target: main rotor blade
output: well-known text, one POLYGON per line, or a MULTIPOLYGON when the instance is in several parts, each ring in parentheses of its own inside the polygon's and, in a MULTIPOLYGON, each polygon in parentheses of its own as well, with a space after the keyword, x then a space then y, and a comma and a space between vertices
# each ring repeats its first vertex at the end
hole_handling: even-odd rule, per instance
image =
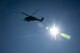
POLYGON ((31 14, 33 15, 40 9, 38 9, 31 14))
POLYGON ((29 15, 23 12, 20 12, 23 14, 27 16, 29 16, 29 15))

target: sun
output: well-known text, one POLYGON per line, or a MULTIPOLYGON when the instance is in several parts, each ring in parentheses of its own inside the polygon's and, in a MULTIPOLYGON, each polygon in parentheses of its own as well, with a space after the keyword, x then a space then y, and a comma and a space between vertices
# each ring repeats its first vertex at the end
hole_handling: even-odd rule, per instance
POLYGON ((55 23, 52 27, 46 27, 46 29, 50 32, 51 36, 50 34, 51 38, 51 41, 54 37, 54 40, 57 40, 57 37, 60 36, 61 36, 66 39, 70 40, 71 39, 71 35, 61 32, 60 31, 60 27, 59 29, 56 25, 55 27, 55 23))
POLYGON ((55 25, 54 23, 53 27, 49 28, 49 30, 53 39, 54 36, 55 41, 58 34, 59 34, 59 30, 55 25))

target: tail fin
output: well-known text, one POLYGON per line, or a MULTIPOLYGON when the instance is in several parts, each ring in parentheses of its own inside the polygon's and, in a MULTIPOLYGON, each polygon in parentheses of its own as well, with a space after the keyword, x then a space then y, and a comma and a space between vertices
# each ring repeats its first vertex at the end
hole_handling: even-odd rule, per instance
POLYGON ((44 18, 43 16, 40 21, 41 23, 44 19, 44 18))

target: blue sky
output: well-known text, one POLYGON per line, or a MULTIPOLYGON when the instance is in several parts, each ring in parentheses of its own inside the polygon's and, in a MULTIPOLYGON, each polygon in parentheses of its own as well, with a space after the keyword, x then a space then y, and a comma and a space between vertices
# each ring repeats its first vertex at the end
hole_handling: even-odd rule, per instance
POLYGON ((1 6, 0 10, 0 14, 1 30, 0 40, 1 44, 0 51, 1 49, 0 53, 80 53, 80 41, 79 43, 80 37, 80 1, 75 1, 77 0, 71 1, 72 0, 68 1, 60 1, 56 0, 58 1, 42 0, 38 0, 40 1, 34 0, 35 1, 29 0, 24 1, 22 0, 23 1, 13 0, 4 0, 0 2, 1 6), (44 29, 48 26, 50 26, 54 24, 54 20, 55 18, 55 22, 60 28, 61 32, 63 32, 71 35, 73 37, 69 40, 67 40, 61 37, 57 39, 59 40, 51 40, 51 38, 48 30, 44 29), (32 15, 38 18, 44 17, 44 21, 40 24, 43 24, 43 27, 40 27, 38 24, 41 22, 34 22, 36 21, 28 23, 23 21, 23 20, 26 16, 21 14, 21 12, 24 12, 30 15, 37 9, 39 9, 39 10, 36 14, 32 15))

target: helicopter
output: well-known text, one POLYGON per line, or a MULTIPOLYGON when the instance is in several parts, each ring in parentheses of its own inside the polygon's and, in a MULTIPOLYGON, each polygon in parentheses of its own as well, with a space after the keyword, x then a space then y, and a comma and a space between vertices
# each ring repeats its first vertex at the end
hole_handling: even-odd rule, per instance
POLYGON ((30 22, 33 21, 38 21, 42 22, 44 19, 44 17, 43 17, 40 19, 37 18, 33 16, 38 10, 38 9, 31 14, 33 15, 29 15, 23 12, 22 13, 22 14, 28 16, 24 18, 24 21, 30 22))

